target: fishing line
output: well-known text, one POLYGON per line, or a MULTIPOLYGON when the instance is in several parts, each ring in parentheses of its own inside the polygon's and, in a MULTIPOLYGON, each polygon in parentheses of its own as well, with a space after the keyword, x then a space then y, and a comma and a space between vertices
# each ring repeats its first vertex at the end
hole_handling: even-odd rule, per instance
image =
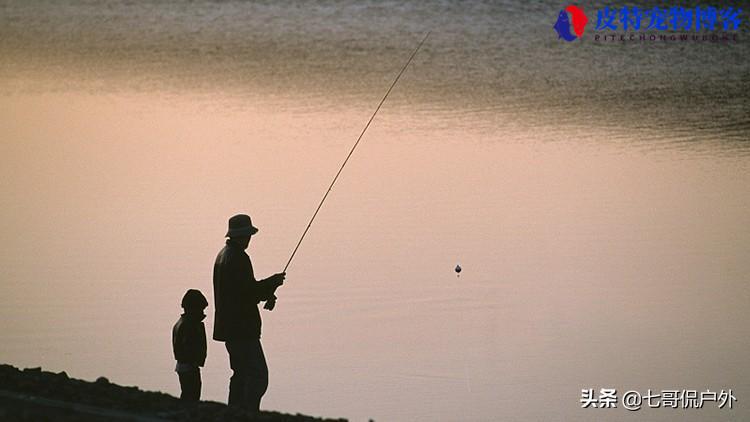
POLYGON ((427 33, 411 55, 390 86, 361 132, 339 169, 329 186, 312 216, 307 226, 294 249, 285 266, 283 272, 285 272, 289 266, 303 240, 308 231, 331 190, 358 145, 378 112, 392 90, 417 53, 429 36, 430 32, 427 33))

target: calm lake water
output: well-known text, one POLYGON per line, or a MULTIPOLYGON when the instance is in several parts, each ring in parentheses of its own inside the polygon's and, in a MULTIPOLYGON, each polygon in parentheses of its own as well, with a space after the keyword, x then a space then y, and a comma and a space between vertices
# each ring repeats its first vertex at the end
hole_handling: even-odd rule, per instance
MULTIPOLYGON (((272 380, 262 408, 357 420, 402 421, 599 421, 744 420, 750 418, 750 365, 746 362, 750 341, 750 68, 746 13, 736 43, 596 43, 590 38, 564 44, 552 30, 560 2, 440 2, 318 1, 314 2, 94 1, 0 1, 0 240, 0 361, 22 367, 39 366, 89 380, 104 375, 114 382, 178 394, 169 334, 186 288, 199 288, 212 300, 211 273, 229 215, 247 211, 261 231, 249 249, 259 277, 280 271, 330 180, 393 78, 427 29, 432 34, 381 110, 324 206, 290 268, 275 312, 264 312, 264 343, 272 380), (704 409, 581 409, 581 388, 629 390, 732 390, 737 399, 731 411, 708 404, 704 409), (459 279, 452 270, 458 262, 464 269, 459 279)), ((203 378, 205 399, 225 401, 230 372, 223 344, 211 342, 203 378)), ((599 3, 583 2, 592 35, 599 3)), ((205 324, 211 332, 213 304, 205 324)))

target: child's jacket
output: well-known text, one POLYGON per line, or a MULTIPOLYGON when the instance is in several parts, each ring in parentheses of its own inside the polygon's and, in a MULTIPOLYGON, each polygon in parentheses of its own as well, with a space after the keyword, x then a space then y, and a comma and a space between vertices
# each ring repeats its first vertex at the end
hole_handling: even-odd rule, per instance
POLYGON ((174 326, 172 334, 173 350, 175 359, 180 363, 189 364, 198 367, 204 365, 207 352, 207 347, 205 329, 204 323, 201 321, 205 318, 205 314, 192 314, 184 313, 174 326))

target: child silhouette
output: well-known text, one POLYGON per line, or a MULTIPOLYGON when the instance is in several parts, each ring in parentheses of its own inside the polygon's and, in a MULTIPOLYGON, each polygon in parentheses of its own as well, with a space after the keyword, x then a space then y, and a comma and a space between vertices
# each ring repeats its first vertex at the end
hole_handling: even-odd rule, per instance
POLYGON ((207 300, 199 290, 191 289, 185 293, 181 303, 184 312, 174 326, 172 332, 173 353, 177 363, 175 370, 178 374, 181 390, 180 399, 189 402, 196 402, 200 400, 201 389, 202 385, 200 371, 200 367, 204 365, 207 352, 206 334, 203 319, 207 316, 203 313, 208 304, 207 300))

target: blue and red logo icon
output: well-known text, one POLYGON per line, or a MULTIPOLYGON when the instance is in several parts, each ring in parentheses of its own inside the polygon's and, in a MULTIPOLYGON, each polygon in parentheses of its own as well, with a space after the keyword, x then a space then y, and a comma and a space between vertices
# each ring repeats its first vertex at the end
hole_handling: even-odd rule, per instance
POLYGON ((559 12, 558 19, 553 27, 558 34, 558 38, 561 38, 568 42, 574 41, 582 36, 589 19, 587 18, 582 9, 574 5, 569 5, 559 12), (573 33, 571 33, 571 22, 572 24, 573 33))

